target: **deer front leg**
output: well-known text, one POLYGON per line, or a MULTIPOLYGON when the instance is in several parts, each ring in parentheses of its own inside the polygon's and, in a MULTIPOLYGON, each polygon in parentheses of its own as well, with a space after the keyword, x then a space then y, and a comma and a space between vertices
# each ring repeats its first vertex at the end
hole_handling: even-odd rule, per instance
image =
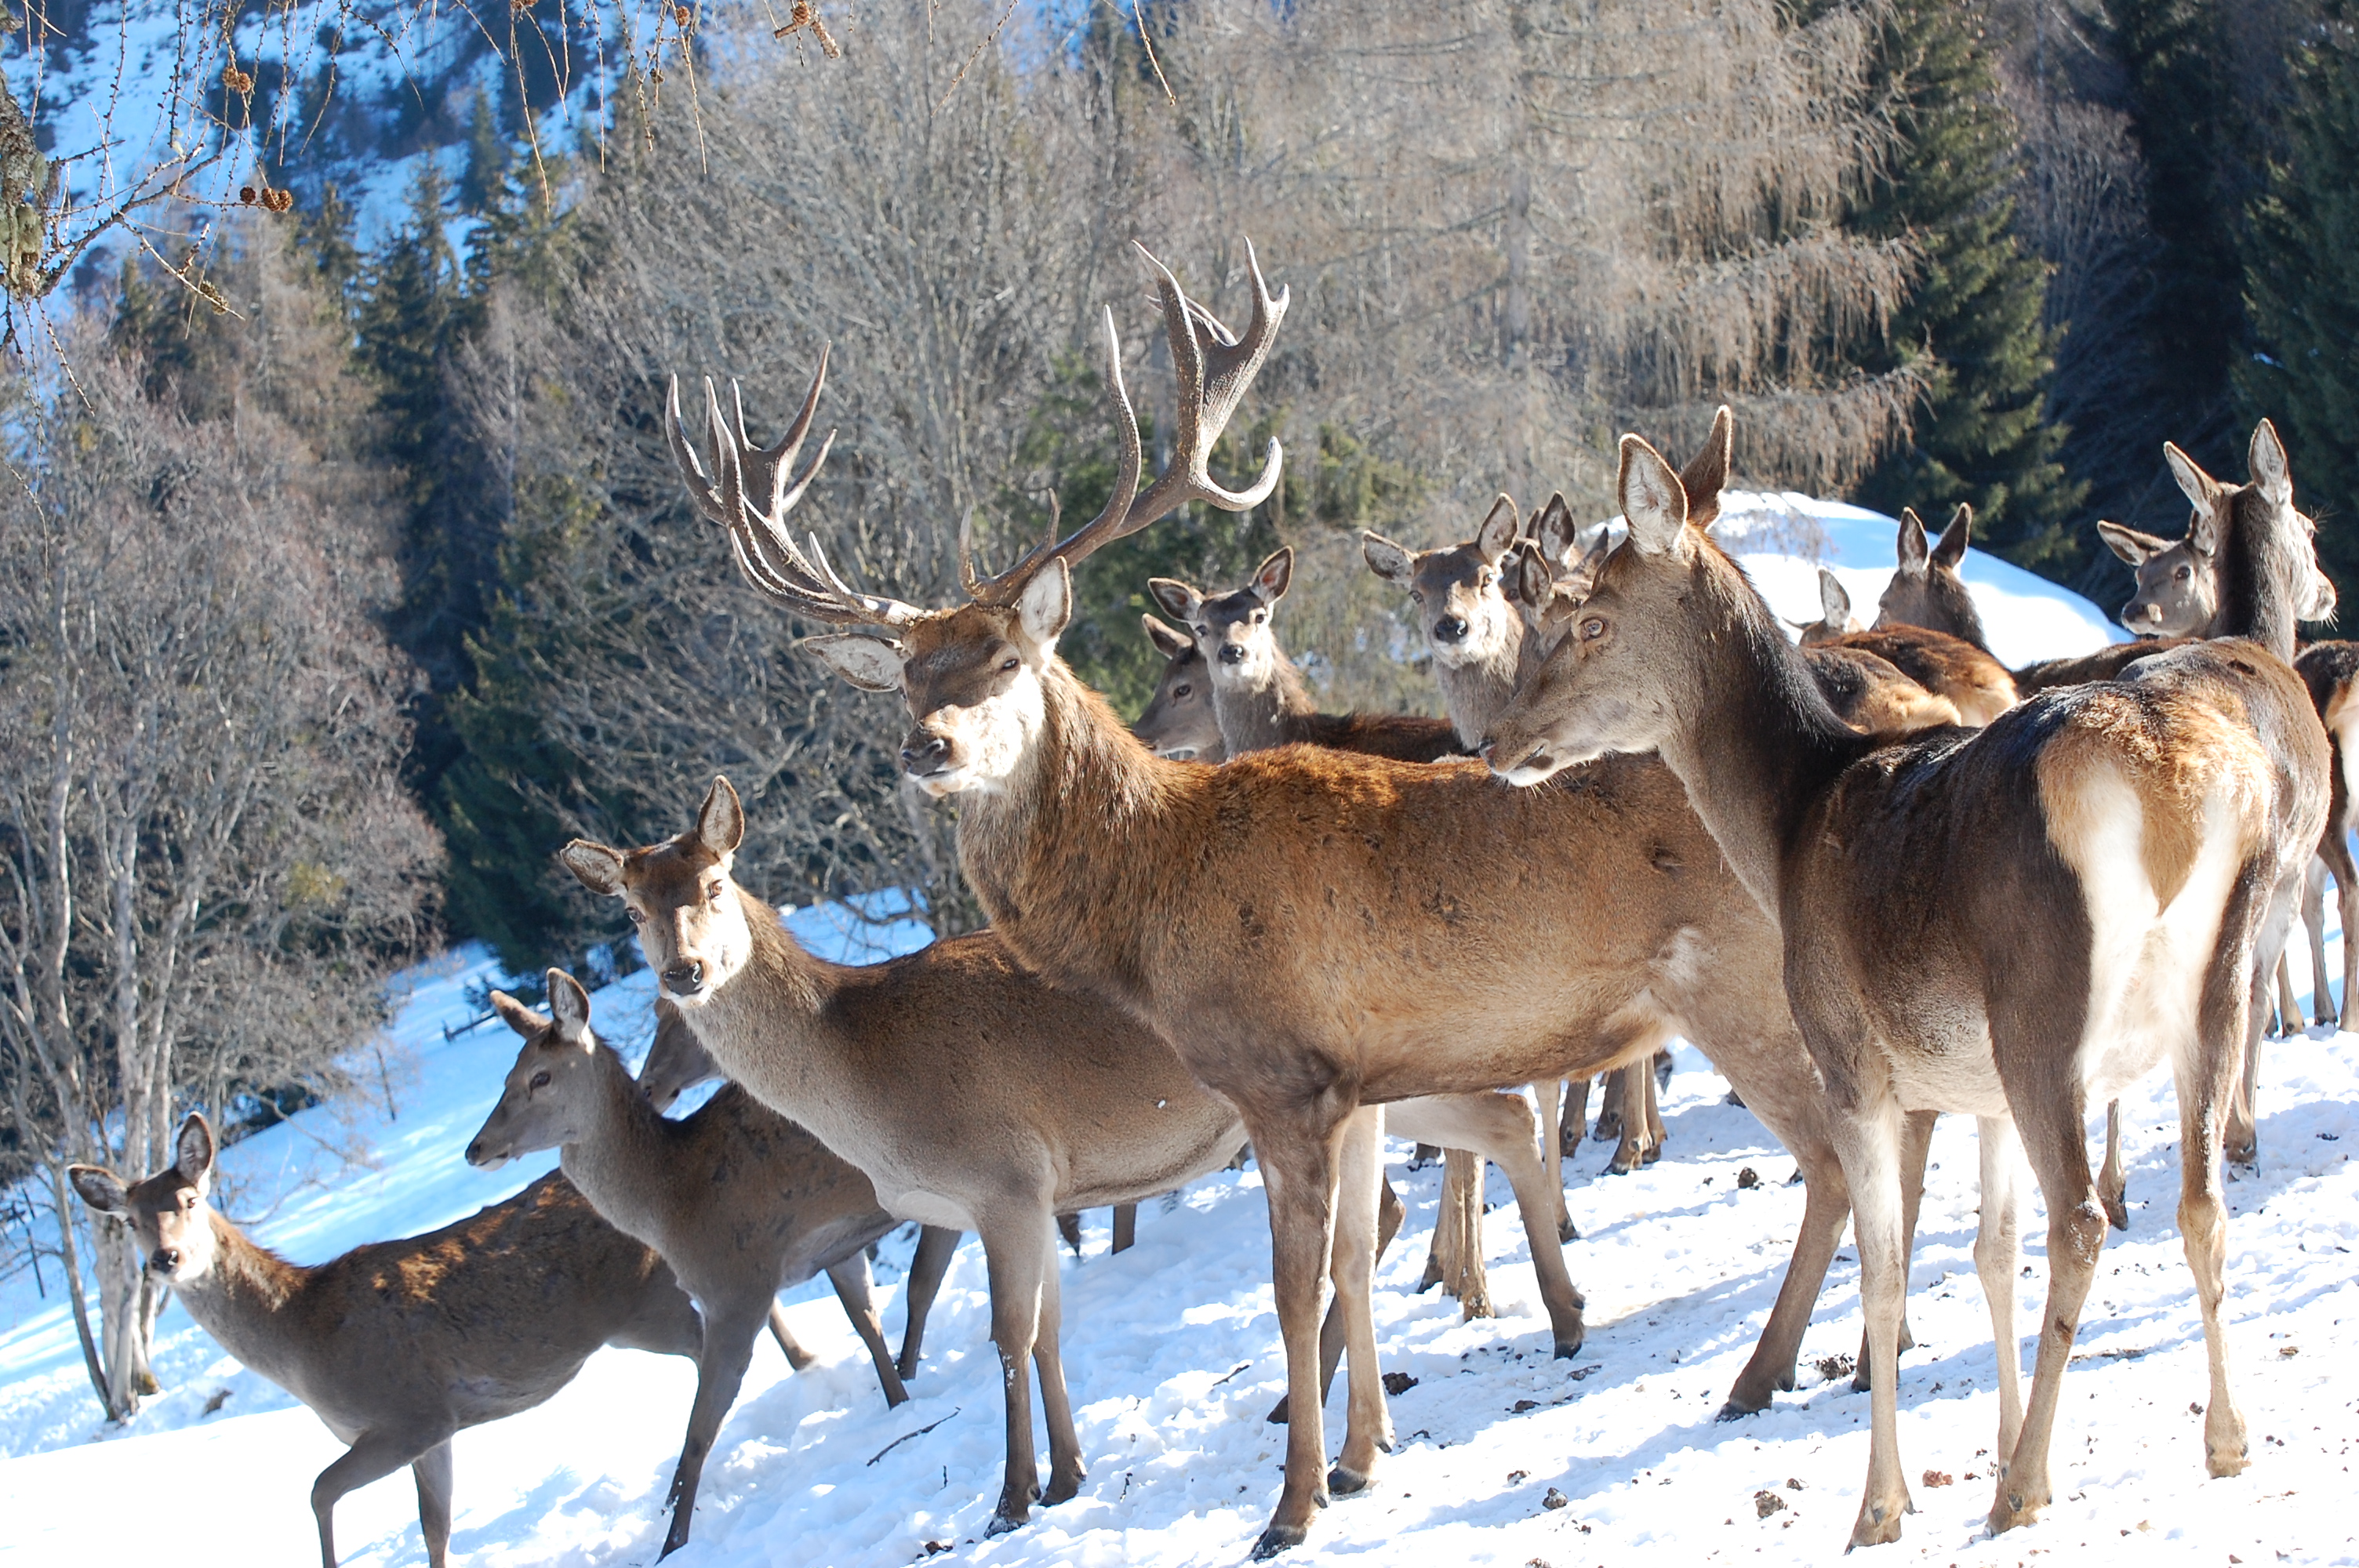
POLYGON ((453 1469, 451 1444, 446 1440, 414 1461, 411 1465, 418 1496, 421 1532, 427 1553, 429 1568, 446 1568, 451 1521, 453 1469))
MULTIPOLYGON (((1653 1082, 1651 1054, 1640 1056, 1616 1072, 1614 1081, 1620 1089, 1620 1141, 1607 1167, 1608 1174, 1626 1174, 1644 1164, 1649 1146, 1649 1103, 1653 1082)), ((1609 1106, 1613 1090, 1609 1089, 1609 1106)))
POLYGON ((1039 1495, 1031 1418, 1031 1365, 1047 1273, 1056 1267, 1054 1223, 1044 1204, 1036 1209, 982 1219, 992 1304, 992 1336, 1002 1368, 1006 1425, 1006 1450, 1003 1492, 986 1530, 986 1536, 1011 1531, 1027 1522, 1030 1505, 1039 1495))
MULTIPOLYGON (((1650 1164, 1659 1162, 1667 1142, 1667 1132, 1659 1114, 1659 1097, 1669 1073, 1651 1070, 1654 1065, 1650 1064, 1650 1069, 1647 1076, 1645 1101, 1647 1130, 1647 1143, 1643 1158, 1644 1163, 1650 1164)), ((1667 1068, 1669 1059, 1667 1052, 1658 1058, 1667 1068)))
POLYGON ((873 1278, 864 1249, 856 1249, 852 1255, 827 1269, 832 1285, 857 1336, 869 1352, 889 1409, 908 1401, 908 1396, 886 1343, 873 1297, 873 1278))
POLYGON ((1050 1462, 1049 1484, 1042 1497, 1043 1506, 1054 1506, 1075 1497, 1085 1474, 1060 1350, 1061 1311, 1060 1260, 1052 1249, 1047 1255, 1039 1295, 1039 1311, 1033 1356, 1041 1389, 1043 1416, 1049 1438, 1050 1462))
POLYGON ((1900 1174, 1901 1115, 1897 1105, 1881 1094, 1875 1101, 1854 1111, 1839 1114, 1838 1145, 1852 1198, 1854 1225, 1859 1250, 1871 1371, 1871 1459, 1866 1484, 1849 1544, 1854 1547, 1898 1540, 1902 1516, 1914 1510, 1902 1469, 1897 1439, 1897 1382, 1899 1327, 1905 1304, 1907 1262, 1900 1174))
POLYGON ((2128 1225, 2125 1199, 2125 1175, 2121 1158, 2121 1113, 2119 1100, 2109 1101, 2107 1116, 2106 1154, 2098 1177, 2098 1190, 2111 1227, 2126 1232, 2128 1225))
POLYGON ((1277 1509, 1253 1552, 1256 1561, 1268 1558, 1305 1540, 1314 1510, 1328 1503, 1323 1422, 1319 1397, 1318 1329, 1324 1285, 1332 1252, 1340 1119, 1323 1124, 1307 1114, 1284 1119, 1248 1117, 1249 1129, 1264 1176, 1272 1230, 1274 1293, 1287 1359, 1289 1412, 1285 1480, 1277 1509))
POLYGON ((1798 1139, 1795 1152, 1806 1174, 1806 1207, 1792 1253, 1768 1320, 1754 1353, 1733 1387, 1716 1419, 1732 1420, 1769 1408, 1776 1390, 1792 1390, 1799 1348, 1850 1213, 1848 1189, 1832 1144, 1804 1145, 1798 1139))
POLYGON ((1534 1084, 1538 1106, 1541 1159, 1547 1181, 1554 1195, 1554 1217, 1560 1243, 1578 1240, 1578 1231, 1570 1215, 1564 1193, 1562 1101, 1569 1084, 1564 1080, 1544 1079, 1534 1084))
POLYGON ((2338 1012, 2328 978, 2323 931, 2325 883, 2329 869, 2323 856, 2313 856, 2304 869, 2299 913, 2307 934, 2314 990, 2312 1014, 2317 1024, 2332 1025, 2337 1022, 2338 1012))
POLYGON ((1978 1118, 1982 1214, 1973 1256, 1992 1322, 1999 1386, 2000 1426, 1996 1450, 2003 1465, 2016 1448, 2023 1420, 2020 1383, 2020 1349, 2016 1322, 2015 1286, 2019 1244, 2017 1139, 2013 1121, 2005 1118, 1978 1118))
MULTIPOLYGON (((1899 1152, 1903 1234, 1903 1307, 1897 1348, 1902 1353, 1914 1348, 1913 1335, 1906 1315, 1906 1294, 1915 1232, 1921 1206, 1930 1147, 1939 1113, 1929 1111, 1908 1112, 1902 1119, 1899 1152)), ((1856 1365, 1853 1388, 1863 1392, 1870 1387, 1869 1357, 1864 1327, 1862 1346, 1856 1365)))
POLYGON ((905 1333, 896 1372, 905 1380, 915 1377, 919 1366, 925 1324, 962 1235, 955 1229, 928 1226, 922 1227, 905 1286, 905 1333))
POLYGON ((337 1568, 332 1529, 333 1507, 343 1495, 389 1475, 451 1440, 451 1428, 445 1424, 428 1432, 368 1432, 315 1478, 310 1499, 316 1520, 323 1568, 337 1568))
MULTIPOLYGON (((1345 1334, 1340 1301, 1331 1300, 1321 1329, 1321 1396, 1323 1405, 1344 1350, 1345 1334)), ((1376 1252, 1378 1262, 1404 1223, 1407 1209, 1387 1179, 1380 1183, 1376 1252)), ((1268 1424, 1287 1424, 1289 1397, 1282 1394, 1265 1419, 1268 1424)))
POLYGON ((1343 1309, 1349 1361, 1347 1426, 1343 1453, 1328 1478, 1331 1492, 1348 1495, 1366 1487, 1378 1452, 1391 1452, 1395 1441, 1384 1391, 1371 1305, 1378 1227, 1384 1109, 1368 1106, 1347 1121, 1337 1162, 1337 1195, 1332 1268, 1336 1301, 1343 1309))
POLYGON ((1137 1204, 1116 1205, 1113 1210, 1111 1254, 1118 1254, 1128 1249, 1135 1245, 1137 1210, 1137 1204))
POLYGON ((1561 1186, 1551 1187, 1544 1168, 1534 1153, 1532 1115, 1520 1095, 1484 1094, 1419 1098, 1387 1107, 1388 1123, 1407 1136, 1428 1137, 1496 1162, 1514 1185, 1541 1293, 1550 1317, 1556 1355, 1568 1357, 1577 1353, 1584 1336, 1581 1296, 1571 1281, 1554 1227, 1555 1197, 1560 1197, 1561 1186))
POLYGON ((1590 1076, 1564 1079, 1563 1103, 1560 1119, 1561 1152, 1567 1157, 1574 1153, 1586 1130, 1586 1111, 1592 1086, 1590 1076))
POLYGON ((699 1360, 698 1384, 683 1445, 666 1500, 671 1515, 659 1559, 685 1545, 690 1536, 701 1471, 723 1423, 737 1395, 756 1342, 762 1331, 771 1298, 765 1297, 760 1306, 723 1312, 708 1311, 703 1352, 699 1360))

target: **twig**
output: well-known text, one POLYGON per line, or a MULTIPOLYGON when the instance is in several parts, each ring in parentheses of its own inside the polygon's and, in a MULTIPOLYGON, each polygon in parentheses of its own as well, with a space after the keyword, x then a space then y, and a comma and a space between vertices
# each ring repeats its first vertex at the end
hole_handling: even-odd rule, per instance
POLYGON ((1168 103, 1176 108, 1176 96, 1162 70, 1153 47, 1138 0, 1131 0, 1131 8, 1147 59, 1158 81, 1166 93, 1168 103))
POLYGON ((1209 1387, 1217 1388, 1234 1379, 1237 1375, 1253 1364, 1249 1361, 1238 1364, 1226 1375, 1209 1387))
POLYGON ((968 70, 995 41, 1016 7, 1016 0, 1010 0, 991 28, 954 75, 953 80, 936 107, 936 114, 940 113, 954 94, 968 70))
POLYGON ((896 1447, 914 1438, 929 1433, 959 1414, 962 1407, 958 1407, 947 1415, 928 1425, 896 1439, 866 1462, 866 1466, 874 1466, 896 1447))

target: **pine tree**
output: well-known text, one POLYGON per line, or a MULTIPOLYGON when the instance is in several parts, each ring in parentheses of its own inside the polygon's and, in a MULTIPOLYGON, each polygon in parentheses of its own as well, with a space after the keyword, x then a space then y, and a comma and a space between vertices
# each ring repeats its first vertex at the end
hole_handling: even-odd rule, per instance
POLYGON ((328 295, 349 321, 357 311, 364 290, 364 259, 354 241, 354 213, 333 182, 328 182, 318 203, 299 212, 296 239, 300 254, 307 257, 325 286, 328 295))
POLYGON ((479 92, 475 96, 469 128, 466 160, 457 193, 457 205, 460 212, 480 216, 499 207, 506 198, 509 171, 516 158, 506 139, 500 134, 489 96, 479 92))
POLYGON ((2321 560, 2345 599, 2359 589, 2359 522, 2346 515, 2359 492, 2359 191, 2351 176, 2359 167, 2359 6, 2347 0, 2330 0, 2320 28, 2292 54, 2292 94, 2284 120, 2288 157, 2272 168, 2267 191, 2252 206, 2244 296, 2261 351, 2240 362, 2234 379, 2252 412, 2276 420, 2293 460, 2299 504, 2322 512, 2318 543, 2321 560))
POLYGON ((1887 103, 1898 141, 1889 165, 1855 201, 1847 220, 1855 232, 1880 238, 1913 237, 1925 254, 1923 272, 1890 326, 1890 360, 1866 355, 1871 372, 1914 361, 1926 374, 1927 395, 1909 442, 1888 454, 1857 489, 1860 502, 1891 513, 1907 504, 1930 513, 1965 500, 1976 508, 1984 545, 2022 564, 2059 575, 2074 565, 2080 545, 2068 528, 2083 488, 2069 481, 2055 456, 2066 432, 2044 420, 2044 384, 2053 365, 2043 320, 2044 271, 2013 231, 2012 170, 2017 141, 2014 118, 2000 101, 1985 43, 1981 7, 1934 0, 1894 0, 1880 17, 1869 86, 1887 103))

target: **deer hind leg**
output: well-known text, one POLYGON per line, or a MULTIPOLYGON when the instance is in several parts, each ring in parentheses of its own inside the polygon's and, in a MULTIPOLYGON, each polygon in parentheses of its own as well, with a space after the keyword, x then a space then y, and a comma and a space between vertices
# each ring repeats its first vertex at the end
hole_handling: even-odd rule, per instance
POLYGON ((1515 1189, 1540 1292, 1549 1315, 1556 1356, 1569 1358, 1580 1349, 1585 1332, 1582 1318, 1582 1301, 1569 1274, 1556 1234, 1554 1210, 1562 1187, 1552 1187, 1535 1150, 1532 1114, 1520 1094, 1483 1094, 1414 1098, 1388 1108, 1389 1120, 1408 1136, 1430 1137, 1455 1151, 1465 1150, 1498 1164, 1515 1189))
POLYGON ((1623 1141, 1626 1137, 1624 1110, 1625 1098, 1626 1074, 1617 1068, 1600 1075, 1603 1090, 1599 1114, 1593 1135, 1594 1141, 1623 1141))
POLYGON ((1611 1174, 1627 1174, 1644 1163, 1650 1145, 1648 1103, 1653 1082, 1650 1056, 1643 1055, 1618 1070, 1614 1076, 1621 1092, 1620 1140, 1606 1170, 1611 1174))
POLYGON ((1914 1511, 1898 1454, 1897 1395, 1898 1341, 1906 1294, 1907 1255, 1901 1171, 1902 1114, 1886 1089, 1878 1088, 1868 1104, 1839 1117, 1836 1137, 1853 1206, 1853 1219, 1859 1252, 1871 1377, 1871 1459, 1865 1489, 1849 1543, 1854 1547, 1897 1541, 1903 1514, 1914 1511))
POLYGON ((2328 863, 2336 881, 2338 912, 2342 933, 2343 989, 2337 1008, 2321 979, 2316 1001, 2322 1022, 2336 1022, 2348 1014, 2354 995, 2359 995, 2359 867, 2354 867, 2344 828, 2338 823, 2329 839, 2328 863))
POLYGON ((1111 1254, 1118 1254, 1130 1249, 1136 1242, 1137 1204, 1116 1205, 1113 1210, 1111 1254))
POLYGON ((1575 1153, 1587 1128, 1586 1115, 1592 1084, 1589 1076, 1563 1080, 1563 1101, 1560 1119, 1561 1152, 1568 1157, 1575 1153))
POLYGON ((1043 1415, 1049 1440, 1050 1461, 1049 1482, 1041 1500, 1045 1506, 1055 1506, 1075 1497, 1085 1476, 1060 1346, 1061 1311, 1060 1260, 1051 1249, 1042 1278, 1038 1329, 1032 1354, 1040 1384, 1043 1415))
POLYGON ((1830 1263, 1839 1245, 1850 1211, 1849 1192, 1832 1145, 1825 1141, 1807 1144, 1798 1139, 1790 1143, 1806 1178, 1806 1208, 1790 1259, 1767 1325, 1752 1356, 1735 1381, 1717 1419, 1731 1420, 1760 1411, 1772 1404, 1774 1391, 1794 1390, 1797 1357, 1830 1263))
POLYGON ((1368 1484, 1378 1451, 1391 1452, 1395 1438, 1385 1399, 1371 1300, 1380 1214, 1381 1154, 1385 1120, 1383 1107, 1367 1107, 1356 1113, 1347 1124, 1337 1160, 1337 1197, 1331 1267, 1336 1300, 1343 1308, 1349 1362, 1347 1425, 1341 1457, 1327 1479, 1331 1491, 1339 1495, 1360 1491, 1368 1484))
POLYGON ((688 1541, 702 1469, 723 1422, 734 1404, 772 1298, 766 1296, 760 1306, 708 1314, 703 1354, 699 1360, 698 1382, 683 1446, 666 1500, 671 1515, 660 1559, 688 1541))
POLYGON ((915 1377, 919 1363, 924 1327, 962 1235, 955 1229, 928 1226, 922 1227, 905 1286, 905 1332, 896 1370, 903 1380, 915 1377))
MULTIPOLYGON (((1921 1206, 1930 1141, 1939 1113, 1929 1111, 1906 1112, 1901 1124, 1899 1160, 1901 1188, 1903 1249, 1903 1308, 1897 1343, 1899 1353, 1914 1348, 1913 1335, 1905 1313, 1909 1260, 1913 1259, 1913 1242, 1921 1206)), ((1864 1327, 1862 1347, 1855 1368, 1853 1386, 1855 1391, 1865 1391, 1870 1386, 1869 1357, 1864 1327)))
POLYGON ((1003 1490, 985 1535, 996 1535, 1019 1528, 1028 1519, 1030 1505, 1039 1495, 1032 1423, 1031 1368, 1048 1278, 1057 1267, 1054 1220, 1043 1206, 983 1218, 992 1309, 992 1336, 1001 1363, 1006 1422, 1006 1450, 1003 1490))
POLYGON ((1540 1149, 1543 1168, 1554 1197, 1554 1213, 1560 1243, 1578 1240, 1578 1231, 1571 1217, 1564 1194, 1562 1125, 1562 1098, 1568 1086, 1565 1080, 1546 1079, 1533 1085, 1538 1108, 1540 1149))
MULTIPOLYGON (((1322 1404, 1331 1390, 1333 1377, 1342 1360, 1345 1344, 1345 1331, 1341 1300, 1331 1300, 1321 1329, 1321 1394, 1322 1404)), ((1406 1216, 1406 1207, 1388 1180, 1380 1179, 1375 1256, 1378 1263, 1400 1229, 1406 1216)), ((1270 1424, 1287 1424, 1289 1395, 1281 1395, 1265 1420, 1270 1424)))
MULTIPOLYGON (((2225 1158, 2241 1164, 2257 1164, 2256 1095, 2261 1038, 2268 1007, 2269 975, 2279 966, 2299 887, 2298 870, 2274 889, 2259 913, 2255 934, 2240 944, 2252 959, 2250 1007, 2243 1033, 2244 1048, 2241 1092, 2235 1097, 2225 1139, 2225 1158)), ((2229 941, 2229 928, 2223 924, 2222 942, 2229 941)))
POLYGON ((873 1293, 873 1279, 864 1249, 857 1249, 850 1256, 829 1267, 827 1271, 837 1296, 854 1330, 869 1352, 889 1409, 908 1401, 908 1396, 884 1336, 873 1293))
MULTIPOLYGON (((1667 1075, 1652 1070, 1653 1064, 1649 1064, 1650 1070, 1645 1075, 1645 1095, 1646 1143, 1642 1162, 1651 1164, 1660 1160, 1667 1141, 1667 1133, 1659 1114, 1659 1098, 1667 1075)), ((1657 1058, 1657 1062, 1669 1063, 1669 1052, 1664 1052, 1657 1058)))
POLYGON ((769 1331, 793 1371, 799 1372, 815 1362, 816 1357, 794 1338, 781 1307, 774 1299, 770 1306, 767 1318, 769 1331))
POLYGON ((418 1498, 421 1530, 429 1568, 446 1568, 451 1518, 453 1463, 451 1444, 447 1440, 413 1461, 412 1466, 418 1498))
POLYGON ((2020 1378, 2021 1353, 2017 1323, 2015 1287, 2019 1249, 2018 1147, 2013 1121, 2005 1118, 1983 1118, 1977 1122, 1980 1151, 1981 1216, 1973 1255, 1993 1326, 2000 1409, 1999 1440, 1995 1452, 2005 1459, 2015 1451, 2023 1420, 2020 1378))
POLYGON ((1444 1148, 1444 1176, 1437 1208, 1436 1226, 1419 1293, 1439 1283, 1446 1295, 1460 1300, 1464 1321, 1495 1315, 1489 1297, 1483 1238, 1484 1157, 1464 1148, 1444 1148))
POLYGON ((2319 1025, 2333 1025, 2338 1020, 2338 1011, 2328 979, 2324 937, 2325 884, 2330 869, 2321 855, 2312 857, 2304 868, 2299 914, 2307 935, 2313 984, 2312 1017, 2319 1025))
POLYGON ((425 1433, 366 1433, 315 1478, 310 1499, 316 1520, 323 1568, 336 1568, 332 1525, 333 1507, 342 1497, 410 1465, 433 1449, 448 1444, 452 1431, 447 1424, 425 1433))
POLYGON ((1304 1541, 1315 1511, 1328 1502, 1323 1415, 1318 1397, 1321 1297, 1332 1255, 1338 1164, 1343 1120, 1308 1105, 1298 1111, 1248 1113, 1248 1127, 1264 1175, 1272 1233, 1274 1293, 1287 1360, 1289 1413, 1284 1486, 1275 1513, 1253 1551, 1256 1560, 1266 1559, 1304 1541))
POLYGON ((2121 1156, 2121 1111, 2118 1098, 2109 1102, 2107 1116, 2106 1154, 2098 1176, 2099 1195, 2113 1228, 2126 1232, 2129 1223, 2125 1203, 2126 1180, 2121 1156))

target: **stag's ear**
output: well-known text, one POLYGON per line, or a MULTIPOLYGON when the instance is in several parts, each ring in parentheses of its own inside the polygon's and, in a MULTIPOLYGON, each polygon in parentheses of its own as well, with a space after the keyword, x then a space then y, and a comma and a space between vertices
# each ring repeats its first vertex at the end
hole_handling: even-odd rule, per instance
POLYGON ((2263 497, 2275 506, 2289 506, 2292 496, 2288 456, 2272 422, 2264 417, 2255 427, 2248 449, 2248 471, 2252 482, 2257 486, 2263 497))
POLYGON ((1203 596, 1193 587, 1179 579, 1159 577, 1148 579, 1147 588, 1149 595, 1157 604, 1185 625, 1192 628, 1201 618, 1203 596))
POLYGON ((1406 588, 1410 585, 1414 573, 1414 560, 1408 550, 1372 530, 1364 530, 1362 535, 1364 557, 1371 570, 1379 578, 1406 588))
POLYGON ((1846 589, 1837 577, 1828 568, 1820 567, 1818 573, 1823 622, 1831 633, 1840 635, 1849 629, 1852 614, 1852 604, 1846 589))
POLYGON ((1253 590, 1265 607, 1274 606, 1288 590, 1294 557, 1291 546, 1282 547, 1268 557, 1257 568, 1251 585, 1253 590))
POLYGON ((1193 651, 1194 645, 1193 638, 1176 630, 1151 614, 1142 613, 1142 623, 1150 642, 1168 659, 1177 659, 1193 651))
POLYGON ((2220 486, 2182 450, 2167 440, 2164 444, 2164 455, 2174 479, 2190 503, 2200 510, 2209 507, 2220 486))
POLYGON ((698 813, 696 830, 700 845, 716 858, 732 855, 744 840, 745 818, 741 800, 724 775, 716 775, 698 813))
POLYGON ((1686 494, 1676 473, 1651 446, 1635 435, 1625 435, 1620 441, 1617 493, 1629 531, 1629 540, 1643 556, 1669 553, 1681 543, 1688 515, 1686 494))
POLYGON ((1057 639, 1071 618, 1072 599, 1070 565, 1060 557, 1053 559, 1027 584, 1017 602, 1018 621, 1024 632, 1043 657, 1052 652, 1057 639))
POLYGON ((176 1165, 181 1176, 194 1186, 201 1196, 209 1192, 216 1154, 216 1145, 213 1132, 201 1114, 192 1112, 182 1122, 176 1138, 176 1165))
POLYGON ((550 1021, 508 993, 495 989, 490 993, 489 1000, 495 1013, 518 1035, 527 1039, 535 1038, 549 1025, 550 1021))
POLYGON ((560 1039, 576 1045, 587 1045, 590 1027, 590 1001, 585 990, 575 979, 562 968, 550 968, 545 977, 552 1018, 560 1039))
POLYGON ((1577 535, 1577 528, 1562 492, 1552 492, 1533 523, 1531 536, 1543 554, 1553 566, 1569 564, 1577 535))
POLYGON ((578 838, 570 842, 560 853, 560 861, 592 892, 607 896, 620 896, 624 890, 625 860, 621 852, 605 846, 578 838))
POLYGON ((836 674, 861 689, 880 692, 899 691, 907 651, 897 642, 859 633, 832 633, 803 639, 799 645, 813 653, 836 674))
POLYGON ((2096 524, 2101 538, 2120 559, 2135 568, 2170 548, 2170 542, 2108 520, 2099 520, 2096 524))
POLYGON ((1931 554, 1933 565, 1954 570, 1958 568, 1967 549, 1973 520, 1971 505, 1960 502, 1948 526, 1943 532, 1931 554))
POLYGON ((1733 416, 1727 405, 1718 407, 1703 447, 1680 471, 1681 485, 1689 500, 1690 521, 1700 528, 1708 526, 1718 517, 1721 493, 1729 477, 1733 448, 1733 416))
POLYGON ((1904 577, 1921 577, 1927 574, 1930 553, 1926 531, 1921 520, 1912 508, 1904 507, 1899 523, 1897 548, 1897 570, 1904 577))
POLYGON ((1520 528, 1520 519, 1515 501, 1502 492, 1495 497, 1491 508, 1476 531, 1474 541, 1478 552, 1486 562, 1495 566, 1512 546, 1520 528))
POLYGON ((94 1211, 103 1215, 125 1217, 129 1209, 128 1193, 123 1181, 107 1168, 74 1163, 68 1168, 70 1183, 83 1203, 94 1211))

